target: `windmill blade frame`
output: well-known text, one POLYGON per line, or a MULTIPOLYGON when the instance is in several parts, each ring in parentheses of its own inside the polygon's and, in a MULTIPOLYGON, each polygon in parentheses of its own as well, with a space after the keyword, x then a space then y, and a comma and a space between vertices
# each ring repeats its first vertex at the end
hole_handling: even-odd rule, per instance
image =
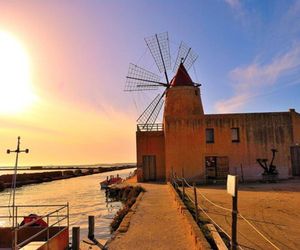
POLYGON ((166 86, 166 84, 161 82, 160 81, 161 77, 152 72, 149 71, 136 65, 131 63, 129 66, 128 74, 126 77, 126 81, 124 91, 137 91, 152 90, 156 90, 161 86, 166 86))
POLYGON ((166 79, 168 85, 169 83, 169 78, 168 80, 167 70, 171 70, 171 59, 169 41, 168 34, 169 33, 165 32, 163 33, 155 34, 155 35, 145 38, 145 41, 157 66, 160 73, 164 73, 166 79))
POLYGON ((174 65, 173 72, 176 72, 181 62, 182 62, 186 69, 189 70, 193 64, 194 64, 198 57, 198 55, 192 50, 193 49, 183 42, 182 41, 179 47, 177 57, 174 65))
POLYGON ((163 98, 166 92, 166 89, 162 94, 158 94, 147 107, 137 120, 138 126, 139 126, 141 130, 148 130, 146 131, 152 130, 153 127, 162 108, 164 101, 164 99, 163 98))

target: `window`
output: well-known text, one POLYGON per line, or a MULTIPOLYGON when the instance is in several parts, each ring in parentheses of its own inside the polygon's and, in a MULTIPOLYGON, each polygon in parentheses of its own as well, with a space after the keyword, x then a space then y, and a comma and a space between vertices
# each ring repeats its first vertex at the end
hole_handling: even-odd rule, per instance
POLYGON ((232 142, 238 142, 240 141, 239 132, 239 128, 231 128, 231 136, 232 142))
POLYGON ((214 129, 210 128, 207 128, 206 131, 206 143, 214 143, 214 129))

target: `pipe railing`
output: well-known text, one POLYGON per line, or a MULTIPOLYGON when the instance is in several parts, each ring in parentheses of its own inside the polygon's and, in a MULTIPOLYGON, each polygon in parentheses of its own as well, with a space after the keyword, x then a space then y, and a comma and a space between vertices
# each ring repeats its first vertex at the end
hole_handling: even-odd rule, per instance
MULTIPOLYGON (((27 244, 37 237, 47 231, 47 238, 46 236, 47 242, 50 238, 50 228, 52 228, 56 225, 59 224, 59 230, 55 233, 57 234, 63 231, 65 227, 69 228, 69 203, 62 205, 29 205, 7 206, 0 206, 0 209, 14 209, 14 213, 15 217, 14 220, 15 224, 13 228, 12 235, 12 249, 18 249, 23 246, 27 244), (18 211, 22 208, 48 208, 52 208, 57 208, 56 209, 46 214, 39 216, 35 219, 32 220, 32 221, 21 226, 17 224, 17 219, 25 216, 18 215, 18 211), (46 227, 42 227, 42 230, 41 230, 18 244, 18 235, 19 231, 25 228, 29 228, 30 227, 40 220, 46 221, 47 225, 46 227), (66 222, 66 226, 60 226, 60 222, 64 221, 66 222), (51 218, 56 218, 56 221, 52 222, 51 218), (64 214, 57 214, 64 211, 65 210, 64 214)), ((5 216, 0 216, 0 218, 5 218, 9 219, 13 217, 10 215, 5 216)))
POLYGON ((163 124, 161 123, 156 123, 152 124, 137 124, 137 130, 138 132, 153 131, 163 131, 163 124))

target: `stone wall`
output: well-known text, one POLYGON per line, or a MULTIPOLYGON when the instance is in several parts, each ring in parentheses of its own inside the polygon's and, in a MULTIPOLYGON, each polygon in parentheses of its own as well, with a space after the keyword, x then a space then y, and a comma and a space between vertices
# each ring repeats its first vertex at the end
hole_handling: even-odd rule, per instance
POLYGON ((272 157, 271 149, 274 148, 278 150, 274 163, 277 167, 279 172, 279 178, 286 178, 290 175, 291 171, 290 148, 293 144, 293 130, 291 114, 288 112, 276 112, 272 113, 261 113, 210 115, 205 115, 205 119, 202 124, 202 129, 213 128, 215 138, 214 143, 206 143, 204 137, 201 142, 205 148, 205 156, 227 156, 229 160, 229 172, 235 174, 240 174, 242 163, 245 179, 259 179, 263 170, 256 161, 257 158, 265 158, 270 161, 272 157), (239 128, 239 132, 240 138, 239 142, 232 142, 231 133, 231 128, 239 128))

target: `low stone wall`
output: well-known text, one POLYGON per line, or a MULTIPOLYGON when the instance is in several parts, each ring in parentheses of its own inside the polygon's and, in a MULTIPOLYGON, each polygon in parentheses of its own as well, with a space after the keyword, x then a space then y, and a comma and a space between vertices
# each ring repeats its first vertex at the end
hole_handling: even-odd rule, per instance
POLYGON ((140 192, 134 203, 129 209, 127 213, 122 220, 118 228, 113 233, 110 239, 106 242, 104 250, 105 249, 107 249, 108 245, 116 238, 118 234, 127 232, 129 228, 130 222, 132 216, 137 210, 138 206, 141 201, 144 194, 144 192, 140 192))
POLYGON ((141 192, 138 196, 135 202, 129 210, 125 217, 123 219, 120 225, 117 230, 117 232, 122 233, 127 232, 127 231, 129 227, 131 218, 134 213, 135 213, 144 193, 145 192, 141 192))
POLYGON ((199 227, 196 223, 193 217, 185 205, 172 185, 168 182, 168 187, 169 185, 170 190, 174 197, 174 200, 177 206, 179 212, 186 223, 186 227, 190 234, 193 239, 195 246, 194 244, 194 249, 205 250, 211 249, 211 247, 204 236, 199 227))
POLYGON ((134 210, 135 212, 137 202, 140 201, 142 195, 145 190, 140 186, 125 186, 121 187, 117 185, 115 186, 110 187, 112 188, 108 188, 107 193, 108 197, 118 201, 122 201, 124 204, 123 208, 120 209, 116 214, 112 222, 111 223, 111 231, 114 232, 112 231, 126 232, 129 226, 130 219, 133 213, 134 210))

